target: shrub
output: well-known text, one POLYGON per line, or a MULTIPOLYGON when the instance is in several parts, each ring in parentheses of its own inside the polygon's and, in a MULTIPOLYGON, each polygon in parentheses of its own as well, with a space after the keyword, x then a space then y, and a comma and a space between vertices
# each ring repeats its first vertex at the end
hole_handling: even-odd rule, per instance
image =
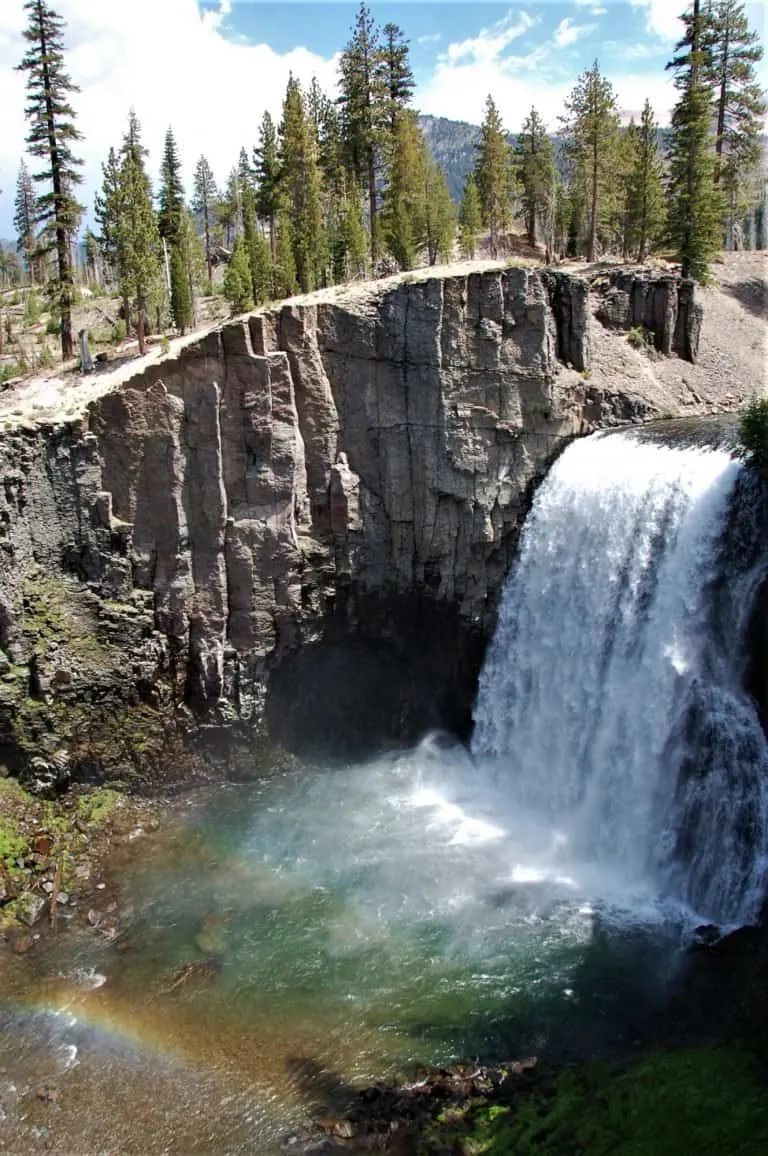
POLYGON ((630 329, 627 335, 627 340, 630 345, 637 349, 654 349, 654 336, 652 332, 643 326, 638 326, 630 329))
POLYGON ((25 299, 24 314, 24 324, 29 326, 37 324, 40 318, 41 309, 40 308, 40 302, 36 291, 33 289, 28 292, 25 299))
POLYGON ((111 338, 112 344, 117 345, 121 344, 126 339, 127 331, 126 322, 122 319, 118 319, 113 325, 111 333, 111 338))
POLYGON ((20 376, 25 372, 25 367, 21 364, 17 362, 8 364, 0 368, 0 383, 7 381, 20 376))
POLYGON ((55 357, 52 350, 47 343, 44 343, 40 351, 38 358, 38 363, 41 368, 51 368, 55 362, 55 357))
POLYGON ((50 317, 45 328, 45 333, 54 336, 59 336, 61 331, 61 322, 54 317, 50 317))
POLYGON ((762 399, 754 398, 747 406, 741 417, 740 426, 740 434, 742 445, 742 454, 756 470, 768 479, 768 399, 762 399))

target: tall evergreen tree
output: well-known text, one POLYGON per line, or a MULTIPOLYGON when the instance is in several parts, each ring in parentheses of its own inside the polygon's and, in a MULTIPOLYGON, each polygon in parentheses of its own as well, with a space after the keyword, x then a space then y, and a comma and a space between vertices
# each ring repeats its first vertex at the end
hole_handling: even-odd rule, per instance
POLYGON ((646 100, 639 125, 635 129, 632 162, 627 175, 626 196, 626 235, 627 247, 641 263, 662 237, 665 223, 665 203, 662 176, 663 168, 658 146, 658 127, 650 102, 646 100))
POLYGON ((498 256, 502 235, 509 229, 511 221, 511 198, 514 186, 511 162, 511 149, 502 125, 501 117, 491 95, 486 100, 485 113, 481 128, 481 136, 475 170, 475 176, 479 194, 484 223, 489 231, 489 244, 492 257, 498 256))
POLYGON ((152 190, 145 163, 147 152, 141 141, 141 128, 135 113, 131 109, 128 128, 121 151, 119 210, 120 215, 117 227, 118 262, 121 296, 133 303, 136 315, 136 328, 141 354, 146 351, 145 336, 149 304, 157 290, 161 268, 159 227, 152 200, 152 190))
POLYGON ((192 293, 189 274, 181 244, 177 240, 170 248, 170 282, 171 286, 170 305, 175 326, 182 336, 192 323, 192 293))
POLYGON ((212 169, 205 156, 201 156, 195 168, 192 207, 199 228, 203 237, 208 283, 212 282, 212 263, 213 237, 215 221, 215 211, 218 198, 218 193, 212 169))
POLYGON ((192 322, 192 300, 189 286, 190 270, 186 261, 186 246, 182 246, 182 228, 185 216, 185 194, 181 174, 181 163, 173 131, 170 126, 166 134, 160 174, 160 185, 158 195, 158 229, 162 240, 167 245, 170 280, 170 305, 174 323, 182 334, 192 322))
POLYGON ((459 213, 459 240, 460 248, 463 258, 474 259, 476 251, 477 237, 482 227, 482 215, 479 195, 474 173, 470 172, 466 178, 459 213))
POLYGON ((240 178, 238 168, 234 167, 229 174, 224 191, 217 204, 218 220, 224 231, 227 246, 233 246, 236 238, 243 233, 242 200, 240 185, 240 178))
POLYGON ((375 268, 378 252, 378 207, 376 178, 382 103, 379 32, 365 3, 361 2, 352 35, 340 57, 339 98, 342 115, 342 131, 347 159, 347 168, 368 195, 371 262, 375 268))
POLYGON ((557 176, 552 142, 536 109, 532 108, 519 134, 516 151, 516 157, 522 194, 522 204, 529 243, 534 247, 537 243, 537 226, 540 221, 543 225, 547 244, 551 244, 552 223, 557 176))
POLYGON ((102 258, 110 270, 112 278, 119 281, 121 277, 119 262, 121 258, 119 227, 121 220, 122 202, 121 166, 117 151, 111 147, 106 161, 102 166, 102 185, 101 192, 96 194, 94 214, 99 229, 98 240, 102 258))
POLYGON ((71 95, 79 91, 64 69, 63 20, 45 0, 27 0, 23 7, 29 15, 29 23, 23 34, 28 48, 18 69, 27 73, 27 103, 25 112, 30 128, 26 139, 30 154, 44 162, 44 167, 33 175, 33 181, 48 187, 36 200, 35 221, 44 227, 41 250, 56 252, 57 275, 50 289, 60 314, 62 358, 66 360, 73 356, 72 308, 75 289, 70 243, 77 229, 82 210, 72 191, 82 180, 78 170, 82 162, 74 156, 71 145, 81 137, 75 126, 75 113, 69 101, 71 95))
POLYGON ((259 143, 254 152, 254 156, 257 191, 257 214, 268 223, 271 251, 274 259, 276 252, 276 228, 280 188, 280 172, 277 133, 274 123, 269 113, 264 112, 259 131, 259 143))
POLYGON ((756 67, 763 58, 763 49, 757 33, 750 28, 744 5, 737 0, 716 0, 708 8, 702 33, 708 76, 713 87, 716 109, 715 147, 716 154, 715 183, 721 184, 726 202, 726 229, 729 248, 733 240, 733 227, 744 206, 742 202, 751 176, 761 161, 761 136, 766 109, 766 103, 756 75, 756 67))
POLYGON ((381 217, 383 242, 402 270, 410 270, 417 264, 419 252, 426 240, 426 187, 423 166, 423 139, 414 113, 402 110, 396 117, 389 180, 383 199, 381 217))
POLYGON ((33 182, 26 164, 22 159, 19 169, 16 188, 14 222, 17 238, 17 250, 22 256, 30 280, 33 284, 37 279, 36 256, 36 238, 35 234, 36 216, 35 198, 33 182))
POLYGON ((390 136, 394 136, 398 114, 410 103, 415 83, 409 59, 409 45, 401 29, 393 23, 387 23, 382 30, 378 64, 382 101, 382 111, 384 123, 390 136))
POLYGON ((582 180, 588 212, 587 239, 587 261, 594 261, 597 254, 598 229, 610 215, 613 171, 618 141, 619 121, 615 94, 609 81, 602 76, 597 59, 593 65, 580 76, 566 104, 567 115, 562 119, 568 134, 578 179, 582 180))
POLYGON ((722 242, 723 203, 715 181, 714 143, 711 130, 712 116, 711 90, 707 77, 707 56, 703 42, 704 20, 699 0, 694 0, 684 39, 677 46, 676 55, 667 66, 675 71, 675 86, 681 94, 672 114, 672 138, 669 162, 669 236, 676 248, 684 276, 701 280, 706 274, 710 263, 722 242))
POLYGON ((278 205, 276 217, 276 250, 273 266, 273 297, 278 298, 293 296, 297 290, 297 282, 291 219, 289 212, 282 197, 278 205))
POLYGON ((224 292, 232 308, 233 314, 244 312, 252 306, 251 273, 247 250, 243 236, 239 236, 236 240, 230 261, 223 282, 224 292))
POLYGON ((184 211, 185 194, 181 174, 181 164, 175 139, 172 128, 170 126, 166 133, 160 175, 160 184, 158 194, 158 226, 161 237, 172 243, 177 240, 184 211))
POLYGON ((290 220, 296 275, 301 291, 308 292, 323 284, 327 265, 327 253, 323 217, 322 185, 317 152, 317 139, 307 113, 301 87, 298 81, 291 75, 287 87, 280 130, 281 181, 290 220))
POLYGON ((429 265, 433 265, 439 260, 448 261, 452 258, 456 234, 456 213, 444 171, 436 163, 426 141, 422 138, 422 150, 421 166, 424 184, 425 226, 425 240, 429 265))
POLYGON ((101 285, 100 258, 98 239, 89 226, 86 230, 84 241, 86 275, 88 280, 101 285))

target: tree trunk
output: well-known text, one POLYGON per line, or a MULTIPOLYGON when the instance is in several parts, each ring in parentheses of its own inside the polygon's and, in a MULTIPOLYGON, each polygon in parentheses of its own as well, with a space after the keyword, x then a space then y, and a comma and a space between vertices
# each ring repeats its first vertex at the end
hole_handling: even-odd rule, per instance
POLYGON ((41 18, 39 25, 41 52, 45 94, 45 111, 54 198, 54 213, 58 267, 58 292, 61 322, 61 340, 62 358, 65 362, 73 357, 74 349, 72 329, 72 274, 68 238, 59 217, 61 206, 62 189, 61 170, 56 137, 53 95, 51 82, 45 29, 41 18))
POLYGON ((730 38, 730 27, 727 22, 725 30, 725 37, 722 50, 723 58, 720 79, 720 89, 719 93, 715 149, 718 162, 715 167, 714 181, 715 185, 719 184, 723 147, 723 139, 725 127, 725 117, 727 101, 727 88, 729 57, 730 38))
POLYGON ((136 328, 140 355, 144 355, 146 352, 145 329, 145 303, 142 297, 137 302, 137 324, 136 328))
POLYGON ((592 200, 590 218, 590 229, 588 247, 587 260, 592 263, 595 259, 597 223, 598 217, 598 145, 597 134, 594 135, 593 146, 592 187, 592 200))
POLYGON ((370 224, 371 256, 374 273, 377 259, 377 211, 375 177, 375 161, 373 149, 369 147, 368 154, 369 207, 370 217, 370 224))

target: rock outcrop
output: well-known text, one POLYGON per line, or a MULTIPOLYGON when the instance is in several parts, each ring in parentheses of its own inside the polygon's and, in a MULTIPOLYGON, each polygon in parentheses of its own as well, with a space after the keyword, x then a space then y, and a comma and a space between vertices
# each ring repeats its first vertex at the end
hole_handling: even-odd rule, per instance
MULTIPOLYGON (((148 774, 167 758, 185 729, 227 752, 237 728, 252 740, 269 732, 290 748, 352 749, 363 732, 375 740, 413 737, 430 726, 467 725, 476 672, 533 487, 568 439, 598 427, 653 415, 652 404, 590 377, 590 297, 587 282, 564 272, 511 269, 368 286, 353 293, 298 299, 233 322, 97 398, 82 417, 54 426, 25 426, 0 441, 4 478, 0 502, 0 760, 44 787, 72 775, 148 774)), ((635 322, 636 287, 620 282, 610 304, 612 324, 635 322)), ((642 324, 660 325, 660 347, 670 345, 670 313, 652 306, 642 324)))

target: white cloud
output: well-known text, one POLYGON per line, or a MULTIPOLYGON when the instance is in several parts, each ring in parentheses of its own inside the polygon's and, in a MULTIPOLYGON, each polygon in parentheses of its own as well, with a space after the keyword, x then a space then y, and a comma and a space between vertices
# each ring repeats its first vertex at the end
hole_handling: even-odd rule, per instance
MULTIPOLYGON (((191 173, 200 154, 204 152, 222 184, 242 145, 256 144, 258 125, 265 108, 277 117, 290 70, 307 84, 314 74, 327 92, 335 88, 337 58, 326 59, 301 46, 281 55, 267 45, 235 43, 223 36, 223 25, 232 10, 232 0, 219 0, 219 10, 201 13, 196 0, 57 0, 56 7, 66 23, 67 69, 83 91, 72 99, 84 139, 77 148, 85 163, 81 200, 90 207, 94 190, 100 183, 100 166, 112 144, 119 144, 132 104, 141 122, 152 168, 158 169, 165 130, 172 124, 184 165, 187 191, 191 193, 191 173)), ((9 236, 16 172, 24 150, 25 125, 23 116, 25 76, 13 70, 25 51, 21 33, 27 22, 22 0, 0 0, 0 107, 4 111, 0 147, 0 235, 9 236)))
POLYGON ((667 41, 679 41, 682 31, 682 26, 680 20, 680 5, 674 3, 670 0, 630 0, 632 7, 646 10, 646 23, 648 30, 662 40, 667 41))
MULTIPOLYGON (((525 55, 502 54, 501 50, 460 55, 449 50, 439 56, 434 72, 427 82, 419 88, 417 99, 422 112, 480 124, 487 95, 492 92, 508 131, 518 131, 533 104, 551 131, 557 131, 565 101, 572 91, 576 78, 576 69, 566 74, 561 65, 562 56, 556 50, 563 45, 563 23, 568 34, 577 29, 577 37, 566 38, 566 43, 572 43, 581 33, 582 27, 563 21, 551 36, 525 55)), ((636 72, 632 64, 622 75, 615 69, 608 71, 622 113, 638 115, 647 96, 661 124, 667 123, 676 98, 671 79, 662 69, 653 74, 636 72)), ((617 57, 622 46, 614 45, 617 57)), ((583 67, 592 62, 584 60, 583 67)))
POLYGON ((417 37, 416 42, 418 44, 436 43, 441 40, 442 36, 441 32, 437 32, 432 34, 427 34, 417 37))
POLYGON ((479 62, 490 62, 499 58, 506 47, 513 41, 523 35, 534 25, 535 21, 525 12, 521 12, 518 16, 511 10, 490 29, 482 29, 477 37, 467 39, 460 42, 452 42, 447 49, 447 58, 452 64, 467 58, 479 62))
POLYGON ((595 2, 595 0, 574 0, 574 4, 578 8, 588 9, 591 15, 602 15, 607 13, 608 9, 600 4, 595 2))
POLYGON ((579 38, 584 36, 594 30, 595 25, 576 25, 571 18, 566 18, 561 21, 556 30, 554 36, 554 40, 558 47, 566 47, 576 42, 579 38))

